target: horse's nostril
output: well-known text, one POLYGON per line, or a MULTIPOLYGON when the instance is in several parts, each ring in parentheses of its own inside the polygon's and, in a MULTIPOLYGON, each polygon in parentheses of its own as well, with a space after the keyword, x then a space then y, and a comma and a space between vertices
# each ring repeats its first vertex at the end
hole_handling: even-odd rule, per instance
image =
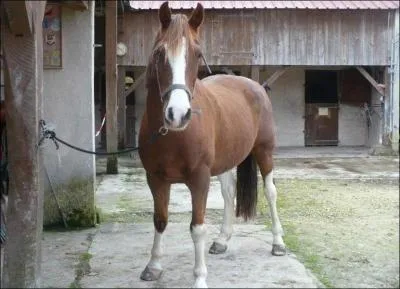
POLYGON ((168 109, 167 115, 168 113, 167 118, 170 119, 168 120, 172 122, 174 119, 173 113, 173 109, 171 107, 169 108, 168 109))
POLYGON ((188 109, 187 113, 185 114, 184 119, 189 120, 191 117, 191 109, 188 109))

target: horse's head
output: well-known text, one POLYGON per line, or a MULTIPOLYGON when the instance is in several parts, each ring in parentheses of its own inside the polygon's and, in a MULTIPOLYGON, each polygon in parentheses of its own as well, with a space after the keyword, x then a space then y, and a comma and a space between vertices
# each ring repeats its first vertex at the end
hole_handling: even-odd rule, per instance
POLYGON ((150 57, 148 72, 151 77, 148 77, 148 86, 156 86, 163 104, 164 126, 171 130, 181 130, 185 129, 191 118, 191 101, 193 97, 193 92, 201 58, 201 50, 198 38, 198 29, 203 20, 204 14, 204 10, 201 4, 197 4, 197 6, 189 18, 181 14, 172 15, 167 1, 161 5, 159 12, 159 18, 161 26, 160 30, 157 35, 153 52, 150 57))

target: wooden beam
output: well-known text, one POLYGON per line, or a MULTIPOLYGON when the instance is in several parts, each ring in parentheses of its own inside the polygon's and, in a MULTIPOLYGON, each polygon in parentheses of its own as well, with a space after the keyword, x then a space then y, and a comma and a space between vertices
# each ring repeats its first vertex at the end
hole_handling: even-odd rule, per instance
MULTIPOLYGON (((5 25, 2 30, 2 47, 5 59, 5 98, 10 182, 6 224, 8 238, 5 245, 4 258, 4 269, 1 284, 1 288, 40 288, 41 272, 41 246, 43 219, 43 190, 41 174, 42 160, 36 147, 40 138, 38 126, 41 115, 41 104, 43 88, 43 55, 42 22, 44 14, 46 1, 30 1, 32 15, 32 33, 25 33, 16 37, 15 31, 5 25)), ((21 13, 26 13, 26 7, 20 7, 21 13)))
POLYGON ((118 148, 120 149, 124 149, 126 144, 126 108, 125 85, 125 67, 123 66, 118 66, 118 89, 117 87, 118 93, 118 138, 118 148))
POLYGON ((384 84, 380 84, 376 82, 374 78, 362 67, 358 66, 356 66, 357 69, 370 83, 377 91, 377 92, 383 96, 385 96, 385 86, 384 84))
MULTIPOLYGON (((105 40, 106 44, 105 51, 106 81, 106 124, 107 152, 112 152, 118 150, 118 137, 117 114, 117 56, 116 52, 117 36, 117 1, 105 1, 105 40)), ((118 159, 116 155, 107 157, 107 174, 118 174, 118 159)))
POLYGON ((286 72, 288 68, 283 68, 279 69, 272 74, 264 83, 269 87, 281 76, 286 72))
POLYGON ((260 79, 259 66, 256 66, 252 65, 251 68, 251 79, 257 82, 259 82, 260 79))
POLYGON ((135 81, 125 92, 124 94, 125 98, 131 94, 144 80, 146 75, 146 71, 142 73, 135 81))
POLYGON ((8 25, 11 33, 18 36, 29 35, 32 33, 32 25, 33 5, 32 1, 12 1, 4 1, 4 8, 6 15, 7 13, 8 25))

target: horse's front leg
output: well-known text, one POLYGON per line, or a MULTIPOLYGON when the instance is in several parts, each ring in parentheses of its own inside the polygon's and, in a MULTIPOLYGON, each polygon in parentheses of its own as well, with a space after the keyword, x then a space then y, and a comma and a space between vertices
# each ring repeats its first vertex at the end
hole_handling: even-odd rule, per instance
POLYGON ((168 219, 168 208, 170 192, 170 184, 153 175, 147 174, 147 181, 153 196, 154 204, 154 213, 153 218, 155 230, 153 245, 151 252, 151 256, 150 260, 144 270, 141 274, 140 279, 147 281, 151 281, 158 280, 162 273, 161 258, 163 253, 162 246, 162 235, 167 225, 168 219))
POLYGON ((233 228, 234 210, 234 201, 236 190, 235 186, 236 182, 234 173, 233 169, 218 176, 221 186, 221 190, 224 201, 224 210, 223 223, 220 232, 218 236, 214 241, 212 245, 209 250, 209 253, 214 254, 219 254, 224 253, 227 249, 227 244, 230 239, 232 235, 233 228))
POLYGON ((206 226, 204 222, 207 199, 210 181, 210 171, 208 167, 204 167, 191 174, 186 183, 191 193, 192 203, 192 220, 190 226, 191 236, 194 244, 195 254, 195 258, 194 275, 195 279, 194 288, 207 288, 206 280, 207 274, 207 269, 205 261, 206 226))

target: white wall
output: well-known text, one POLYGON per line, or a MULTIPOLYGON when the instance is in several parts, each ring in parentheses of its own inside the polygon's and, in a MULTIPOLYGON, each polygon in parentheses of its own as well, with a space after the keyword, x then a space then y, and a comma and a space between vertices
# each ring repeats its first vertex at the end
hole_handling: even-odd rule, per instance
POLYGON ((382 129, 383 122, 383 115, 384 113, 381 108, 381 100, 382 98, 380 94, 373 88, 371 88, 371 126, 369 127, 368 134, 368 140, 367 145, 371 147, 383 145, 382 144, 383 127, 382 129))
POLYGON ((362 146, 367 144, 368 140, 368 132, 366 120, 366 116, 358 106, 352 106, 344 104, 339 104, 338 123, 338 136, 339 142, 338 146, 362 146))
MULTIPOLYGON (((63 69, 44 69, 43 116, 46 122, 54 127, 58 137, 79 147, 93 151, 95 147, 94 136, 94 28, 94 2, 89 1, 89 10, 77 11, 63 7, 62 12, 62 57, 63 69)), ((84 182, 85 190, 89 190, 82 200, 80 196, 68 195, 65 199, 75 199, 75 204, 83 204, 87 201, 94 202, 95 162, 94 155, 82 153, 60 144, 59 150, 55 149, 53 143, 47 141, 43 151, 44 164, 52 180, 53 186, 67 185, 72 182, 84 182)))
MULTIPOLYGON (((305 113, 305 92, 304 88, 305 78, 305 74, 304 69, 290 69, 278 78, 271 86, 271 91, 268 92, 272 103, 277 135, 277 147, 288 146, 304 146, 304 123, 305 121, 303 117, 305 113)), ((260 73, 260 82, 262 82, 276 70, 273 69, 269 69, 266 71, 260 73)))

